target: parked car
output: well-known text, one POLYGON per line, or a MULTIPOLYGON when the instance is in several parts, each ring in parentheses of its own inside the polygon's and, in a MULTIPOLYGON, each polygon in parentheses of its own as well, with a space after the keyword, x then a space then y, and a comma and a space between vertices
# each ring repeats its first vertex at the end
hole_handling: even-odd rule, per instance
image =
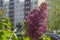
POLYGON ((56 34, 50 33, 45 34, 52 39, 50 40, 60 40, 60 37, 56 34))

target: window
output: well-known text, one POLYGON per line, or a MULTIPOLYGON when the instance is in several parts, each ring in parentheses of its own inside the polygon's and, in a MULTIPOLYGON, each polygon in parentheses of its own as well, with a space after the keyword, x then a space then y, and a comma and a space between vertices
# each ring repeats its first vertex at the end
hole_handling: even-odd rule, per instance
POLYGON ((24 3, 27 4, 27 2, 24 3))
POLYGON ((25 4, 29 4, 31 2, 29 0, 25 2, 25 4))
POLYGON ((19 3, 19 1, 16 1, 16 3, 19 3))
POLYGON ((28 5, 27 8, 30 8, 28 5))
POLYGON ((21 12, 20 16, 24 15, 22 14, 21 12))
POLYGON ((13 1, 15 0, 11 0, 9 1, 13 1))
POLYGON ((35 4, 37 4, 37 1, 35 1, 35 4))
POLYGON ((22 7, 25 5, 23 4, 21 5, 19 6, 22 7))
POLYGON ((0 7, 2 7, 2 4, 0 4, 0 7))
POLYGON ((31 1, 26 1, 29 3, 31 1))
MULTIPOLYGON (((14 7, 14 5, 10 5, 10 7, 14 7)), ((6 6, 7 6, 7 5, 6 4, 6 6)))
POLYGON ((17 6, 16 6, 17 8, 19 7, 17 6))
POLYGON ((27 13, 27 11, 24 12, 27 13))
POLYGON ((10 19, 13 19, 11 16, 10 19))
POLYGON ((15 2, 13 1, 9 2, 11 3, 15 2))

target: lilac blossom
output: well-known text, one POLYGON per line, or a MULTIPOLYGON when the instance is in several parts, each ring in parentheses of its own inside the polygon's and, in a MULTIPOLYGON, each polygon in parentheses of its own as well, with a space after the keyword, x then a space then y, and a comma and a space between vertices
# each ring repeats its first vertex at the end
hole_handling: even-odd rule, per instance
POLYGON ((37 39, 35 40, 39 40, 39 36, 40 38, 42 34, 46 32, 46 20, 47 16, 46 11, 47 7, 46 9, 46 2, 43 2, 39 8, 37 11, 37 9, 33 9, 33 11, 29 13, 28 14, 26 17, 26 23, 25 21, 26 31, 26 36, 30 36, 29 37, 33 39, 31 40, 33 40, 37 39), (34 39, 34 38, 35 38, 35 39, 34 39))

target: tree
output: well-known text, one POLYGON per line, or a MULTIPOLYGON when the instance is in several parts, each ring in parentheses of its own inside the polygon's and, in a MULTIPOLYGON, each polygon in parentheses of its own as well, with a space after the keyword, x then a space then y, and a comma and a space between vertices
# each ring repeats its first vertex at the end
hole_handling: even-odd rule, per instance
POLYGON ((0 12, 0 40, 8 40, 10 39, 14 40, 18 40, 18 38, 16 36, 15 31, 11 31, 12 26, 10 22, 9 18, 5 18, 3 15, 3 11, 1 9, 0 12), (5 27, 6 25, 8 29, 3 28, 5 27))
POLYGON ((60 24, 59 26, 60 22, 60 17, 59 19, 60 15, 60 8, 59 10, 60 6, 60 1, 58 0, 47 0, 48 6, 48 14, 47 25, 48 27, 51 31, 56 30, 56 31, 60 29, 60 24))

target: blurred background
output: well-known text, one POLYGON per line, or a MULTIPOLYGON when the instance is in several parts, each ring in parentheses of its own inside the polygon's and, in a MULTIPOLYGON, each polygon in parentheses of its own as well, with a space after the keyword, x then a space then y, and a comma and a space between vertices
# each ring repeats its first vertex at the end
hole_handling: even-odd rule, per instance
POLYGON ((32 9, 38 8, 38 6, 42 3, 40 2, 46 1, 47 3, 47 17, 48 15, 47 21, 46 19, 48 31, 47 32, 53 33, 51 32, 58 33, 60 32, 60 0, 0 0, 0 10, 4 10, 5 11, 4 16, 8 18, 9 16, 12 26, 13 24, 13 29, 18 28, 19 28, 18 31, 19 33, 22 29, 21 30, 22 22, 25 18, 28 12, 32 11, 32 9))

